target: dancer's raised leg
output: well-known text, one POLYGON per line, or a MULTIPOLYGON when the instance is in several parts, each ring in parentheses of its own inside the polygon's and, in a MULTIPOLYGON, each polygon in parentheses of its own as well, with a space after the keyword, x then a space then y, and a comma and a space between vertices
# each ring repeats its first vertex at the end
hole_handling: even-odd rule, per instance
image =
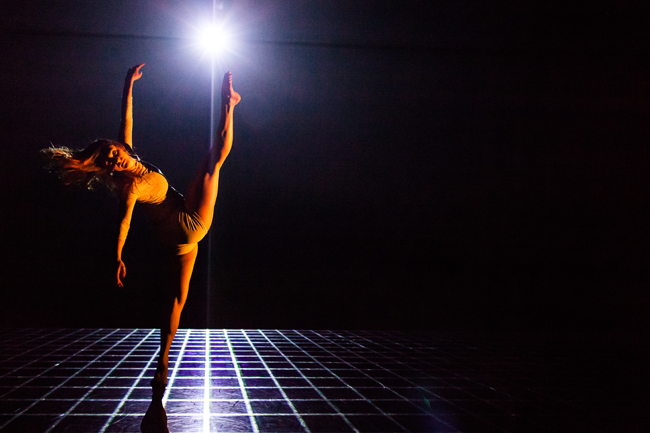
POLYGON ((232 76, 229 72, 224 75, 221 92, 221 117, 217 128, 215 140, 208 154, 203 161, 195 177, 190 184, 186 196, 186 209, 199 215, 203 221, 204 225, 209 227, 212 221, 217 195, 220 169, 231 149, 233 141, 233 110, 242 97, 232 88, 232 76))

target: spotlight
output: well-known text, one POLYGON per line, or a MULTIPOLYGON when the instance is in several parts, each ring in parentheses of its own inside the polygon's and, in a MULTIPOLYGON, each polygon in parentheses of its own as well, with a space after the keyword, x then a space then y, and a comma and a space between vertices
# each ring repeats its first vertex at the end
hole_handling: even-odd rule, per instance
POLYGON ((230 37, 228 32, 221 26, 207 26, 199 31, 198 40, 203 49, 208 53, 217 54, 225 49, 229 48, 230 37))

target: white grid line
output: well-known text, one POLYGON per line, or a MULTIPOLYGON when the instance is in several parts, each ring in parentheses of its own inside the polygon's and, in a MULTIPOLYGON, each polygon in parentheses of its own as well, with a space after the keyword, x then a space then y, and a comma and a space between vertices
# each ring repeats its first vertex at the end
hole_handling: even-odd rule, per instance
MULTIPOLYGON (((4 377, 48 357, 51 357, 52 354, 57 352, 63 349, 80 341, 80 338, 63 346, 58 347, 56 350, 40 357, 31 361, 26 364, 24 364, 17 368, 11 371, 0 376, 0 378, 4 377)), ((40 348, 46 346, 50 343, 52 343, 58 339, 52 341, 39 346, 35 348, 22 353, 4 361, 9 361, 17 356, 21 356, 29 352, 40 348)), ((78 331, 67 334, 59 338, 60 339, 65 337, 70 336, 77 332, 79 332, 82 330, 78 330, 78 331)), ((95 330, 91 335, 100 331, 101 330, 95 330)), ((90 335, 86 335, 82 338, 88 337, 90 335)), ((5 396, 0 396, 1 398, 5 396)))
MULTIPOLYGON (((17 413, 3 424, 0 425, 0 429, 4 428, 8 424, 12 421, 20 416, 37 404, 41 400, 36 400, 31 404, 17 413)), ((43 396, 40 398, 42 399, 49 395, 83 370, 87 365, 80 370, 79 370, 69 377, 59 385, 53 388, 43 396)), ((116 329, 98 340, 92 343, 88 346, 80 351, 79 353, 84 351, 88 348, 100 342, 104 339, 109 337, 113 334, 119 330, 116 329)), ((54 365, 37 376, 42 376, 42 374, 54 368, 54 365)), ((69 356, 66 360, 67 360, 77 355, 76 353, 69 356)), ((93 335, 101 330, 97 330, 89 335, 89 336, 93 335)), ((79 341, 85 337, 83 337, 76 341, 79 341)))
POLYGON ((228 330, 224 331, 226 341, 230 354, 236 374, 239 385, 249 418, 254 433, 259 433, 259 428, 255 417, 253 413, 249 398, 243 381, 241 373, 235 353, 234 354, 232 343, 230 339, 228 330))
POLYGON ((179 352, 175 361, 174 367, 163 397, 162 402, 163 407, 165 407, 167 402, 180 365, 191 333, 191 330, 187 329, 185 335, 181 348, 179 352))
MULTIPOLYGON (((365 348, 368 350, 391 361, 404 366, 408 369, 420 372, 422 372, 422 370, 413 367, 397 359, 390 357, 385 354, 369 348, 365 348)), ((360 355, 359 356, 366 361, 375 365, 379 368, 387 371, 391 371, 378 363, 360 355)), ((414 387, 422 389, 428 392, 432 392, 405 377, 400 378, 413 385, 414 387)), ((448 403, 469 414, 472 412, 456 404, 452 401, 448 401, 448 403)), ((327 339, 342 349, 350 352, 350 350, 334 342, 330 339, 327 339)), ((396 391, 392 390, 394 392, 406 401, 410 401, 407 397, 403 396, 396 391)), ((375 342, 359 335, 355 335, 375 345, 375 342)), ((440 421, 448 425, 445 421, 436 416, 436 415, 432 413, 430 414, 440 421)), ((316 331, 311 331, 323 338, 327 338, 323 336, 316 331)), ((350 339, 337 334, 334 334, 349 341, 350 339)), ((483 420, 483 421, 496 427, 495 425, 487 420, 483 420)), ((450 388, 458 389, 460 388, 448 384, 450 388)), ((449 372, 449 373, 459 377, 458 373, 449 372)), ((475 396, 477 400, 484 400, 476 396, 475 396)), ((398 341, 396 344, 402 345, 398 341)), ((440 381, 444 383, 444 379, 440 381)))
MULTIPOLYGON (((395 420, 392 416, 387 413, 373 402, 364 396, 355 388, 350 386, 346 383, 346 386, 361 397, 361 398, 369 403, 377 409, 381 413, 392 421, 400 427, 404 431, 409 431, 404 426, 395 420)), ((345 381, 339 376, 311 355, 308 355, 313 359, 320 365, 333 375, 344 383, 345 381)), ((312 343, 316 345, 320 348, 326 351, 330 354, 339 359, 341 358, 333 354, 326 349, 303 336, 297 330, 296 332, 300 335, 312 343)), ((283 336, 285 339, 297 347, 300 348, 294 341, 285 336, 281 330, 277 330, 276 332, 283 336)))
POLYGON ((207 328, 205 331, 205 350, 204 373, 204 390, 203 413, 203 433, 210 433, 210 404, 211 392, 210 394, 211 386, 211 360, 210 337, 210 332, 207 328))
MULTIPOLYGON (((146 373, 148 368, 156 358, 159 352, 159 347, 153 354, 150 358, 146 366, 142 370, 120 402, 102 428, 99 433, 104 433, 107 428, 109 427, 124 405, 137 385, 142 379, 146 373)), ((150 338, 152 334, 156 330, 152 329, 138 344, 133 350, 129 352, 129 355, 138 347, 145 341, 150 338)))
POLYGON ((312 433, 308 427, 302 417, 286 394, 286 393, 274 375, 266 362, 260 354, 255 345, 250 339, 246 331, 243 330, 242 332, 244 336, 253 349, 273 381, 280 391, 281 394, 290 407, 295 416, 297 417, 301 426, 305 429, 307 433, 312 433))
MULTIPOLYGON (((46 432, 48 433, 54 428, 67 416, 91 393, 109 376, 126 357, 123 357, 122 361, 118 363, 104 375, 104 377, 93 386, 74 404, 54 422, 46 432)), ((116 343, 115 343, 82 368, 79 372, 83 371, 87 366, 91 366, 95 361, 103 356, 132 335, 138 331, 135 329, 116 343)), ((133 348, 130 353, 136 348, 133 348)))
MULTIPOLYGON (((17 357, 22 356, 30 352, 53 343, 56 341, 81 331, 82 330, 75 330, 52 340, 48 339, 45 343, 22 352, 9 357, 0 359, 0 364, 7 362, 17 357)), ((38 335, 30 339, 26 340, 22 337, 20 335, 14 339, 7 341, 3 341, 3 346, 5 347, 9 346, 12 342, 16 340, 21 342, 15 346, 11 345, 12 350, 18 347, 31 343, 36 340, 43 339, 49 337, 53 334, 56 334, 57 330, 53 330, 53 331, 44 335, 38 335)), ((5 375, 1 375, 0 377, 6 376, 5 375)))
MULTIPOLYGON (((277 348, 276 344, 272 342, 264 332, 260 330, 259 332, 263 335, 270 344, 279 351, 282 355, 301 375, 303 379, 307 381, 312 388, 341 416, 349 427, 353 429, 357 433, 359 433, 359 431, 348 419, 344 414, 340 412, 338 408, 322 393, 319 388, 315 386, 311 380, 303 373, 301 369, 300 369, 285 355, 283 351, 277 348)), ((302 351, 307 355, 309 356, 306 352, 302 351)))
MULTIPOLYGON (((541 417, 550 415, 549 409, 563 404, 584 414, 583 403, 556 389, 559 394, 535 392, 545 386, 540 380, 556 365, 555 360, 540 359, 530 364, 528 357, 513 356, 514 347, 479 352, 493 359, 483 362, 473 344, 461 338, 390 332, 233 330, 229 331, 192 330, 180 331, 171 351, 176 373, 172 388, 176 390, 170 422, 171 429, 192 425, 198 431, 252 429, 254 420, 261 431, 284 425, 284 430, 343 431, 377 429, 394 432, 400 430, 394 421, 413 431, 451 430, 476 431, 510 431, 514 426, 501 421, 513 409, 499 402, 501 397, 522 403, 534 412, 517 411, 517 419, 535 426, 549 427, 541 417), (492 397, 486 384, 512 391, 513 398, 492 388, 499 396, 492 397), (433 399, 427 410, 422 392, 433 399), (525 384, 514 385, 512 379, 525 379, 525 384), (480 375, 487 366, 487 375, 480 375), (235 388, 241 395, 233 395, 235 388)), ((16 333, 37 346, 28 356, 13 358, 2 371, 13 371, 0 384, 2 392, 11 398, 3 398, 1 431, 40 431, 82 427, 87 422, 93 423, 92 431, 137 430, 138 417, 144 415, 145 390, 141 382, 154 360, 159 345, 152 344, 152 330, 136 331, 83 330, 89 334, 73 341, 69 332, 52 334, 36 331, 16 333), (42 344, 44 335, 56 338, 65 348, 42 344), (31 366, 22 371, 15 368, 20 361, 31 366), (52 358, 43 355, 45 350, 52 350, 52 358), (134 409, 121 414, 126 404, 134 409), (32 422, 46 424, 29 429, 32 422), (50 367, 59 361, 60 367, 50 367)), ((0 346, 9 339, 0 337, 0 346)))

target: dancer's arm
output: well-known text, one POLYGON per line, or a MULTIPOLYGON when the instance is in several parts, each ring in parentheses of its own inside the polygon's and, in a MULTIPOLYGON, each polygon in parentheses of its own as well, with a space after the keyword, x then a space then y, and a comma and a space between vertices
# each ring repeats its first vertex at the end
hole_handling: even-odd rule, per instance
POLYGON ((126 273, 126 268, 124 263, 122 260, 122 251, 127 237, 134 208, 136 201, 136 194, 130 194, 124 199, 120 201, 119 211, 120 215, 120 222, 117 243, 117 287, 124 287, 121 279, 125 277, 126 273))
POLYGON ((133 67, 128 70, 125 80, 121 108, 121 121, 118 141, 125 143, 132 147, 133 112, 132 107, 132 89, 134 81, 138 80, 142 75, 140 68, 145 64, 141 64, 133 67))

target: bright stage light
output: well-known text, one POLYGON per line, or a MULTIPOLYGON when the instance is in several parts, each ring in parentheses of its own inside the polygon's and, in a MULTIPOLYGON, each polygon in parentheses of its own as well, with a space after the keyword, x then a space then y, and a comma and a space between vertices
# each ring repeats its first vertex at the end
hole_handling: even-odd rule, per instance
POLYGON ((198 40, 202 48, 208 53, 217 54, 225 49, 229 48, 230 37, 228 32, 223 27, 217 26, 207 26, 199 31, 198 40))

